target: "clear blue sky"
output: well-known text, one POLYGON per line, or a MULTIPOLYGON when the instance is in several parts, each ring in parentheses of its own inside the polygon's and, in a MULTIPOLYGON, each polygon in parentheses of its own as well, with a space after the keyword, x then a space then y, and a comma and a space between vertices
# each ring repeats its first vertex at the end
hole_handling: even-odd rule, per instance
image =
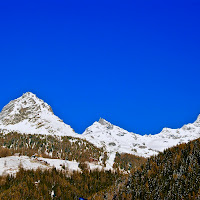
POLYGON ((193 122, 200 113, 200 0, 180 1, 154 1, 100 0, 102 1, 90 0, 81 1, 75 0, 47 0, 21 1, 8 0, 0 2, 0 57, 1 81, 0 90, 1 94, 0 103, 1 108, 11 100, 17 98, 29 90, 52 106, 54 113, 74 128, 76 132, 81 133, 90 125, 101 117, 129 131, 144 134, 154 134, 160 132, 163 127, 179 128, 186 123, 193 122))

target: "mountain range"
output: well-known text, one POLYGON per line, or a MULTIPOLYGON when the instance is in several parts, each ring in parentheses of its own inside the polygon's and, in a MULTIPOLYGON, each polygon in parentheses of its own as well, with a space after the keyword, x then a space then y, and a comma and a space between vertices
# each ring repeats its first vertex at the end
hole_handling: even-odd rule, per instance
POLYGON ((100 118, 98 122, 96 121, 81 134, 75 133, 71 126, 64 123, 59 117, 55 116, 50 106, 31 92, 27 92, 20 97, 9 102, 2 110, 0 114, 0 132, 4 134, 11 132, 30 134, 39 134, 61 136, 67 136, 74 137, 86 140, 98 147, 103 147, 108 154, 107 166, 112 167, 116 152, 133 154, 138 156, 147 157, 157 154, 165 149, 182 143, 186 143, 200 137, 200 114, 194 123, 190 123, 178 129, 164 128, 160 133, 153 135, 141 135, 130 132, 112 124, 104 119, 100 118))

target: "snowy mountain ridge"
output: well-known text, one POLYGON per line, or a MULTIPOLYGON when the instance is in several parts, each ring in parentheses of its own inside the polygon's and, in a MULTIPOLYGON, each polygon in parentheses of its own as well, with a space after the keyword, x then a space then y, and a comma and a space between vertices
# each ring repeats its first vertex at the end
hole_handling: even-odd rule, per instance
POLYGON ((163 128, 161 132, 155 135, 141 135, 129 132, 117 126, 113 125, 105 120, 100 118, 99 122, 95 122, 89 127, 85 131, 82 135, 85 139, 94 144, 98 147, 104 147, 109 154, 109 158, 108 163, 113 164, 116 152, 121 153, 128 153, 140 156, 147 157, 158 154, 158 152, 161 152, 168 148, 182 143, 186 143, 192 140, 196 139, 200 137, 200 114, 194 123, 187 124, 178 129, 163 128))
POLYGON ((141 135, 129 132, 119 127, 112 124, 101 118, 99 122, 95 122, 89 127, 85 131, 82 135, 89 141, 95 140, 92 142, 99 146, 108 146, 114 149, 118 149, 119 152, 128 152, 126 153, 136 152, 137 149, 137 154, 140 155, 140 153, 145 154, 149 156, 153 155, 155 152, 162 151, 167 148, 175 145, 195 139, 200 137, 200 114, 196 121, 192 123, 187 124, 182 127, 177 129, 165 128, 159 133, 155 135, 141 135), (101 123, 102 120, 107 123, 101 123), (123 148, 124 145, 127 148, 123 148))
POLYGON ((140 156, 147 157, 157 154, 158 152, 175 145, 195 139, 200 137, 200 114, 195 122, 185 125, 181 128, 177 129, 164 128, 161 132, 155 135, 141 135, 130 132, 112 124, 104 119, 100 118, 98 122, 94 122, 91 126, 86 129, 82 135, 75 133, 72 128, 56 116, 54 114, 50 106, 31 92, 27 92, 20 97, 8 103, 2 110, 0 114, 0 131, 4 133, 13 132, 32 134, 38 134, 79 137, 80 139, 85 139, 98 147, 103 147, 108 153, 109 160, 107 161, 110 166, 113 164, 116 152, 123 153, 128 153, 140 156))

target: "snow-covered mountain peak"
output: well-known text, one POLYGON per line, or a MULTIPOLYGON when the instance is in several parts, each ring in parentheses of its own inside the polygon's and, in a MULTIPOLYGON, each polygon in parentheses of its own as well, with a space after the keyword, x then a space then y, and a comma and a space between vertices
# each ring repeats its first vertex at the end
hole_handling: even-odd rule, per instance
POLYGON ((75 134, 72 128, 68 125, 63 122, 56 116, 54 114, 51 107, 46 103, 40 99, 34 94, 30 92, 27 92, 20 97, 16 99, 9 102, 2 110, 0 114, 0 129, 4 132, 15 131, 23 133, 44 134, 68 135, 72 136, 76 135, 75 134))
POLYGON ((49 113, 53 114, 53 112, 50 106, 42 100, 37 97, 36 96, 36 95, 30 92, 27 92, 20 97, 16 99, 9 102, 2 110, 0 114, 0 122, 1 120, 2 124, 7 125, 11 124, 13 125, 18 123, 26 119, 27 119, 30 121, 38 120, 36 119, 42 114, 49 114, 49 113))
POLYGON ((82 137, 99 147, 106 147, 107 152, 129 152, 131 151, 129 141, 136 140, 137 140, 137 137, 141 137, 139 135, 132 133, 129 132, 119 127, 114 125, 107 121, 101 118, 100 118, 99 122, 95 122, 89 127, 88 127, 82 135, 82 137))
POLYGON ((27 92, 23 94, 22 97, 24 98, 28 97, 37 98, 36 95, 31 92, 27 92))
POLYGON ((98 122, 103 125, 108 124, 106 123, 110 123, 104 119, 100 117, 99 121, 98 122))

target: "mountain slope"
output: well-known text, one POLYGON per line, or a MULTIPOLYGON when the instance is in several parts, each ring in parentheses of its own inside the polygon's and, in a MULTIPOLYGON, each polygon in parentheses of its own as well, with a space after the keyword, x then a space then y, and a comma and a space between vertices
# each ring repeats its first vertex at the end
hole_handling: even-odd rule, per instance
POLYGON ((194 123, 185 125, 181 128, 177 129, 164 128, 159 134, 153 135, 141 135, 129 132, 117 126, 113 125, 109 122, 101 118, 98 122, 94 122, 90 127, 88 127, 82 135, 85 139, 99 147, 104 147, 107 152, 108 150, 109 158, 108 164, 112 165, 114 160, 115 154, 116 152, 123 153, 128 153, 140 156, 147 157, 158 154, 158 152, 164 151, 164 149, 186 142, 196 139, 200 137, 200 114, 194 123))
POLYGON ((36 97, 36 95, 30 92, 27 92, 20 97, 8 103, 2 110, 0 114, 0 128, 1 132, 7 133, 13 131, 21 133, 34 134, 49 134, 73 136, 77 136, 77 135, 70 126, 65 124, 62 120, 55 116, 50 106, 42 100, 36 97))
POLYGON ((172 200, 187 199, 187 200, 194 199, 200 199, 200 138, 198 139, 169 148, 155 156, 151 156, 146 162, 136 169, 132 170, 128 177, 124 176, 116 181, 113 187, 108 188, 104 191, 101 191, 93 196, 90 200, 96 199, 97 195, 99 200, 104 200, 106 196, 110 198, 107 199, 114 199, 119 200, 124 199, 129 200, 134 199, 138 200, 143 199, 148 200, 159 199, 168 200, 168 199, 172 200))
POLYGON ((182 144, 168 149, 161 153, 157 156, 150 158, 145 165, 144 165, 129 177, 129 179, 124 188, 120 191, 119 198, 126 195, 127 193, 126 199, 133 197, 136 199, 199 199, 200 197, 200 158, 200 139, 197 139, 186 144, 182 144))

